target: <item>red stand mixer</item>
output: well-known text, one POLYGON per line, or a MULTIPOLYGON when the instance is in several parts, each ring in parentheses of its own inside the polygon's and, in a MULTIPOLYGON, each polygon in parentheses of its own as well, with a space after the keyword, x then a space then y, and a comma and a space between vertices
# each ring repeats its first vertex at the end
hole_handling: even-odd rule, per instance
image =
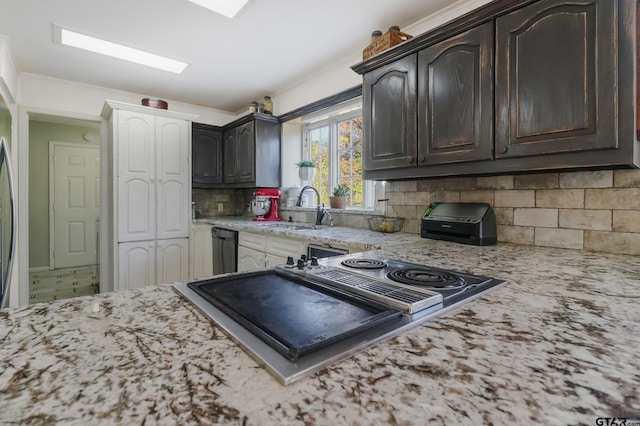
POLYGON ((257 221, 281 221, 281 219, 278 215, 278 202, 280 199, 281 194, 278 189, 266 188, 257 190, 254 194, 255 198, 253 199, 251 204, 253 212, 257 216, 252 220, 257 221))

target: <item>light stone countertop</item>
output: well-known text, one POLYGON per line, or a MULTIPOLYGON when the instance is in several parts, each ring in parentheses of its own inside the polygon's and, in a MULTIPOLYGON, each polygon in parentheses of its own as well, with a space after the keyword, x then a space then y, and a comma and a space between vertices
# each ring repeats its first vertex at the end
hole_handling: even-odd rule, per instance
MULTIPOLYGON (((428 240, 407 234, 383 234, 362 230, 338 228, 308 231, 273 231, 281 235, 301 235, 323 242, 381 247, 383 255, 438 267, 451 268, 508 280, 508 284, 428 323, 369 348, 314 375, 284 387, 168 285, 0 310, 0 424, 211 424, 218 423, 260 425, 285 424, 361 425, 416 424, 596 424, 598 417, 640 418, 640 257, 588 253, 578 251, 502 244, 480 247, 428 240)), ((257 225, 217 218, 214 223, 248 230, 257 225)))

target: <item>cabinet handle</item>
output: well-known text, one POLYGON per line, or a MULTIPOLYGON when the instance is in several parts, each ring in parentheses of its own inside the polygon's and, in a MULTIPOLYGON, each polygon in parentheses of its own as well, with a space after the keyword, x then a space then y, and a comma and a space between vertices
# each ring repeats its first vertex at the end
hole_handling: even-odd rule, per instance
POLYGON ((501 154, 505 154, 508 150, 508 146, 504 145, 498 148, 498 153, 501 154))

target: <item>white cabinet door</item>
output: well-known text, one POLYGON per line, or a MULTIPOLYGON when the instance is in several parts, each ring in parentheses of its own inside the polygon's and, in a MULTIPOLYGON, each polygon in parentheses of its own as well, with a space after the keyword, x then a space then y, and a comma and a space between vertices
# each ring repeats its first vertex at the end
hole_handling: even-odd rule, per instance
POLYGON ((266 254, 280 258, 285 260, 281 264, 286 262, 288 256, 293 257, 295 262, 301 255, 306 253, 305 241, 294 239, 287 237, 269 236, 267 240, 266 249, 266 254))
MULTIPOLYGON (((286 264, 287 259, 288 258, 279 256, 268 254, 266 256, 266 268, 273 268, 279 265, 283 265, 286 264)), ((296 260, 295 256, 294 258, 294 262, 296 260)))
POLYGON ((247 248, 243 246, 238 246, 238 252, 237 250, 238 260, 237 264, 238 272, 249 272, 263 270, 265 269, 265 254, 262 252, 247 248))
POLYGON ((190 251, 189 255, 190 265, 190 279, 194 280, 209 277, 213 275, 213 250, 211 230, 212 226, 208 224, 197 224, 192 226, 190 236, 190 251))
POLYGON ((156 117, 155 125, 156 145, 157 229, 156 237, 160 239, 177 238, 187 238, 189 233, 190 205, 190 165, 189 149, 190 139, 189 135, 190 127, 188 121, 163 117, 156 117))
POLYGON ((242 231, 238 235, 238 244, 241 246, 253 249, 264 253, 266 249, 267 241, 267 235, 264 234, 242 231))
POLYGON ((189 271, 188 264, 188 238, 181 238, 179 239, 157 240, 156 247, 156 284, 167 284, 175 282, 182 282, 187 280, 189 271))
POLYGON ((154 239, 156 230, 155 151, 154 120, 153 116, 125 111, 118 111, 117 120, 117 141, 115 145, 117 150, 117 186, 118 242, 137 241, 154 239))
POLYGON ((118 282, 117 287, 113 290, 123 290, 147 286, 155 284, 155 241, 141 241, 139 242, 130 242, 118 244, 118 259, 119 263, 118 270, 118 282))

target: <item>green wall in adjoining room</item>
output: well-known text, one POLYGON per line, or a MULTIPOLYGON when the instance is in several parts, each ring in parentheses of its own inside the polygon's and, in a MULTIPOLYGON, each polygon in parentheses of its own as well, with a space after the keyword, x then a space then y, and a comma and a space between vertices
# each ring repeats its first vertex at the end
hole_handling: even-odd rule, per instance
POLYGON ((49 181, 49 141, 73 143, 88 145, 99 145, 100 134, 98 126, 64 124, 30 120, 29 128, 29 268, 40 268, 49 266, 49 181), (87 132, 93 136, 90 141, 86 141, 83 137, 87 132))

